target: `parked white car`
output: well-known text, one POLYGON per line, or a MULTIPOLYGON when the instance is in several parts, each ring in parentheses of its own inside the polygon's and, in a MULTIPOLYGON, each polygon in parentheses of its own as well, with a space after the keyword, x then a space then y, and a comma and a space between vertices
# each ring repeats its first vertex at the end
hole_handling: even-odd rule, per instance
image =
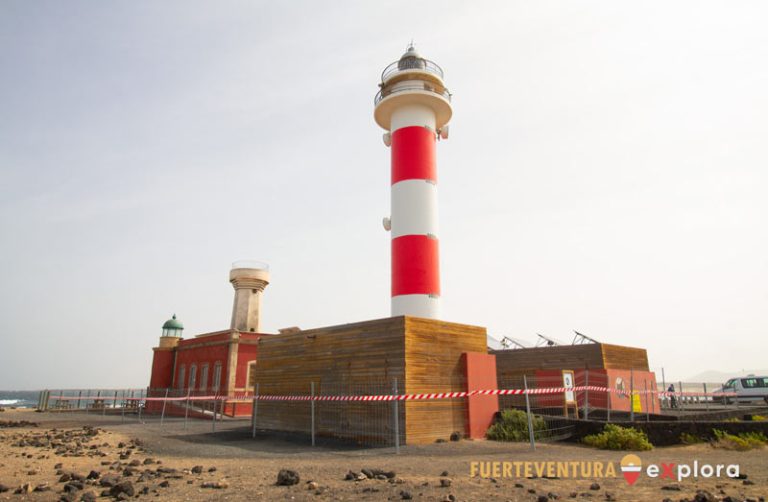
POLYGON ((727 393, 736 393, 736 400, 739 402, 746 402, 751 403, 763 401, 768 404, 768 376, 761 376, 749 375, 745 377, 733 378, 729 380, 718 390, 714 392, 713 401, 719 402, 730 403, 734 402, 734 397, 728 396, 718 396, 718 394, 727 393))

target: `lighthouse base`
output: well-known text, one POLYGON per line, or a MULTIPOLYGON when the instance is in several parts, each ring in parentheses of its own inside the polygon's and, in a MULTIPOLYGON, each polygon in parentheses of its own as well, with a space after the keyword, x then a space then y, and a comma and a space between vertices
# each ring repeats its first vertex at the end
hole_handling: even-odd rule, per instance
MULTIPOLYGON (((298 333, 262 337, 259 348, 259 359, 251 375, 250 388, 258 384, 261 396, 307 395, 313 392, 318 396, 377 395, 436 393, 464 391, 482 385, 495 387, 495 361, 489 361, 485 328, 422 318, 401 316, 389 318, 309 330, 298 333)), ((364 443, 389 445, 394 443, 394 430, 399 430, 400 444, 421 444, 449 438, 456 432, 461 436, 482 437, 498 407, 497 400, 456 398, 423 400, 365 402, 357 401, 315 401, 313 422, 311 401, 259 401, 257 428, 310 433, 313 423, 316 435, 349 439, 364 443)))

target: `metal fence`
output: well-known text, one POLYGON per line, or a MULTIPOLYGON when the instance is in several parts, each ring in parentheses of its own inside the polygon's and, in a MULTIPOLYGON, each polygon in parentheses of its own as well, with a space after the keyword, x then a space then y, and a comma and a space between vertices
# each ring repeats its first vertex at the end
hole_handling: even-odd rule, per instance
POLYGON ((224 420, 248 429, 251 436, 285 433, 295 441, 313 445, 323 442, 343 442, 356 445, 399 448, 406 440, 406 407, 409 414, 409 435, 420 431, 428 438, 430 426, 443 432, 454 431, 460 438, 467 429, 467 400, 475 396, 498 395, 499 410, 516 409, 525 413, 529 438, 533 447, 537 441, 560 441, 573 435, 575 419, 611 422, 631 422, 669 419, 671 415, 698 412, 733 410, 741 406, 736 400, 717 402, 711 385, 678 382, 673 393, 663 388, 649 388, 648 380, 637 382, 632 373, 620 385, 610 380, 604 370, 580 370, 572 373, 573 381, 566 382, 563 375, 531 374, 499 377, 497 389, 468 390, 464 377, 421 376, 418 387, 412 383, 405 394, 402 383, 393 378, 351 382, 310 381, 298 387, 292 384, 256 382, 254 388, 246 393, 223 395, 212 389, 103 389, 47 390, 40 393, 38 408, 44 411, 120 415, 121 421, 134 420, 143 423, 183 422, 185 430, 190 419, 210 419, 212 432, 224 420))

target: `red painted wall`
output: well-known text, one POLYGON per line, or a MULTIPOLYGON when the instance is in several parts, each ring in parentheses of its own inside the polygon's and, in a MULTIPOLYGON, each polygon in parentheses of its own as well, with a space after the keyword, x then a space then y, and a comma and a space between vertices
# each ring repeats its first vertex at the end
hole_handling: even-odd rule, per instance
POLYGON ((630 377, 634 382, 634 388, 635 392, 639 392, 641 413, 645 413, 648 411, 658 413, 660 409, 658 397, 654 395, 649 395, 646 402, 646 397, 645 390, 656 390, 656 386, 655 373, 643 371, 633 371, 632 373, 628 370, 607 370, 608 374, 609 387, 616 389, 622 384, 627 394, 623 395, 614 392, 611 395, 611 409, 621 411, 630 412, 630 400, 629 396, 630 386, 630 377))
MULTIPOLYGON (((226 390, 227 380, 227 359, 229 355, 229 343, 222 343, 221 345, 201 346, 178 351, 178 355, 176 359, 176 388, 187 388, 189 384, 189 369, 193 364, 197 364, 197 382, 192 392, 199 392, 204 390, 210 393, 214 393, 218 391, 226 390), (221 389, 213 389, 213 375, 215 366, 217 362, 221 362, 221 389), (208 363, 208 381, 204 383, 201 381, 203 370, 203 365, 208 363), (179 382, 178 379, 182 364, 184 367, 184 382, 179 382)), ((212 341, 205 339, 206 342, 212 341)))
POLYGON ((149 384, 150 388, 165 388, 170 387, 173 368, 174 350, 155 350, 153 353, 153 358, 151 376, 149 384))
MULTIPOLYGON (((497 389, 496 360, 495 355, 480 353, 469 352, 463 354, 467 385, 467 391, 497 389)), ((467 398, 467 411, 468 415, 467 426, 467 433, 470 438, 477 439, 485 438, 486 433, 493 421, 495 413, 499 410, 498 396, 494 395, 486 396, 472 396, 467 398)))

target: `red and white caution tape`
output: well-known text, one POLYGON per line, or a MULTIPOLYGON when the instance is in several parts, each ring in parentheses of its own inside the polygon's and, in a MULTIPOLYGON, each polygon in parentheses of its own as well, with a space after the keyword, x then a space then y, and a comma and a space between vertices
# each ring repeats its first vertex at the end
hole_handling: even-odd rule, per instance
MULTIPOLYGON (((198 396, 166 397, 116 397, 50 396, 49 399, 66 400, 92 400, 97 399, 107 401, 211 401, 215 400, 248 402, 255 399, 261 401, 352 401, 373 402, 450 399, 465 398, 477 396, 536 395, 544 395, 589 391, 606 393, 611 392, 621 395, 629 395, 631 391, 597 386, 577 386, 573 387, 554 387, 530 389, 494 389, 433 393, 399 394, 365 395, 252 395, 222 396, 218 395, 198 396)), ((634 390, 634 394, 652 394, 665 397, 702 396, 736 397, 736 393, 675 392, 646 390, 634 390)))

